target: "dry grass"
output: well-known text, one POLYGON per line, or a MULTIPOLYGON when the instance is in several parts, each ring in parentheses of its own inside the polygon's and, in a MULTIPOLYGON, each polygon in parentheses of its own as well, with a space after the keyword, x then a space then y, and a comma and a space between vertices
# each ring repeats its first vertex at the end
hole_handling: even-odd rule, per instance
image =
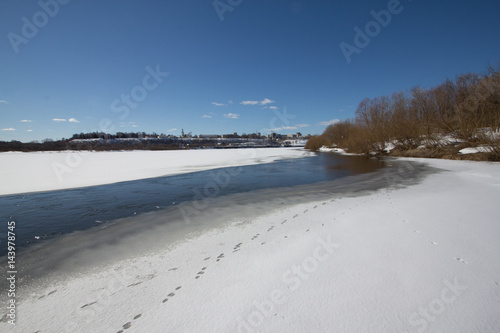
POLYGON ((403 150, 397 148, 391 151, 390 156, 397 157, 404 157, 427 158, 435 158, 455 160, 487 161, 500 161, 500 155, 498 151, 484 152, 480 152, 473 154, 463 154, 459 153, 460 150, 468 147, 449 145, 451 146, 446 146, 434 148, 423 148, 403 150))

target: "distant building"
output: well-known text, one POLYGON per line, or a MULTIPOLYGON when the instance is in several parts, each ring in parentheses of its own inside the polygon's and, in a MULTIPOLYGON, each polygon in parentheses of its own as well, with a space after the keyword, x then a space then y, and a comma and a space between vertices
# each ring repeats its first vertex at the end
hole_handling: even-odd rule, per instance
POLYGON ((237 133, 235 132, 232 134, 225 134, 221 136, 224 138, 237 138, 239 137, 237 133))
POLYGON ((307 140, 297 139, 290 140, 290 139, 288 140, 284 140, 282 144, 286 147, 304 147, 307 142, 307 140))

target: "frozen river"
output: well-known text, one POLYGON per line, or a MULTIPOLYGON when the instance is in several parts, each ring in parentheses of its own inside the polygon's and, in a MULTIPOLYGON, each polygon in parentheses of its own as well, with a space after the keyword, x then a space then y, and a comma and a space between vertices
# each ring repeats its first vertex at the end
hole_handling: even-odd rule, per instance
MULTIPOLYGON (((34 245, 43 245, 46 241, 74 231, 103 227, 108 223, 117 219, 139 215, 144 213, 172 208, 184 202, 205 200, 240 193, 248 193, 252 195, 258 195, 256 191, 260 190, 311 184, 333 180, 352 175, 374 171, 384 165, 381 161, 359 157, 334 155, 322 153, 309 157, 290 159, 269 163, 227 168, 222 168, 185 174, 117 183, 113 184, 55 191, 3 196, 0 197, 0 209, 2 221, 16 220, 17 247, 22 249, 34 245)), ((6 233, 1 233, 0 242, 5 242, 6 233)), ((2 247, 0 255, 6 255, 6 247, 2 247)))

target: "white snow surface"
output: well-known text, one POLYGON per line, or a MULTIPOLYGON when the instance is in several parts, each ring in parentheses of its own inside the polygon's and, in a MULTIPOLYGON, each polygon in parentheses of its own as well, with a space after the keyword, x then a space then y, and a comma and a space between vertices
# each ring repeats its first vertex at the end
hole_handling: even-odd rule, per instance
POLYGON ((357 154, 347 153, 345 149, 339 148, 322 146, 319 150, 321 152, 327 152, 336 153, 342 155, 347 155, 347 156, 351 155, 355 155, 357 154))
POLYGON ((13 152, 0 153, 0 195, 65 189, 114 183, 118 182, 172 175, 225 167, 247 165, 272 162, 280 159, 297 158, 313 155, 302 148, 258 148, 256 149, 217 149, 195 150, 154 151, 81 152, 77 151, 53 152, 35 152, 31 153, 13 152))
POLYGON ((488 152, 492 150, 492 147, 488 147, 481 146, 477 147, 473 147, 465 148, 460 150, 459 153, 464 154, 473 154, 483 152, 488 152))
POLYGON ((302 204, 281 209, 266 215, 256 215, 250 222, 232 221, 228 226, 193 237, 156 253, 115 263, 104 269, 54 285, 48 281, 45 289, 35 291, 18 306, 16 327, 0 322, 0 331, 27 332, 357 332, 500 332, 500 225, 497 206, 500 195, 500 164, 494 163, 439 160, 407 159, 423 162, 446 171, 428 176, 422 183, 404 188, 387 188, 371 194, 302 204))

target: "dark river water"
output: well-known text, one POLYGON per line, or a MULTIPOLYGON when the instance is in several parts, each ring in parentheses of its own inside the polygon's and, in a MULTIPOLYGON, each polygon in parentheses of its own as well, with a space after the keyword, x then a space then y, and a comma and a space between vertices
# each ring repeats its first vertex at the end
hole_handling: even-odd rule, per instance
MULTIPOLYGON (((358 157, 320 153, 314 156, 297 159, 283 160, 274 163, 217 169, 180 175, 125 182, 107 185, 56 191, 4 196, 0 196, 0 217, 7 229, 7 221, 15 221, 16 247, 21 250, 35 244, 41 245, 48 240, 79 230, 84 230, 105 225, 110 221, 176 206, 181 203, 196 200, 202 197, 216 197, 267 189, 311 184, 334 180, 344 177, 374 171, 384 166, 383 161, 358 157)), ((7 232, 1 232, 0 237, 0 257, 7 254, 7 232)))

